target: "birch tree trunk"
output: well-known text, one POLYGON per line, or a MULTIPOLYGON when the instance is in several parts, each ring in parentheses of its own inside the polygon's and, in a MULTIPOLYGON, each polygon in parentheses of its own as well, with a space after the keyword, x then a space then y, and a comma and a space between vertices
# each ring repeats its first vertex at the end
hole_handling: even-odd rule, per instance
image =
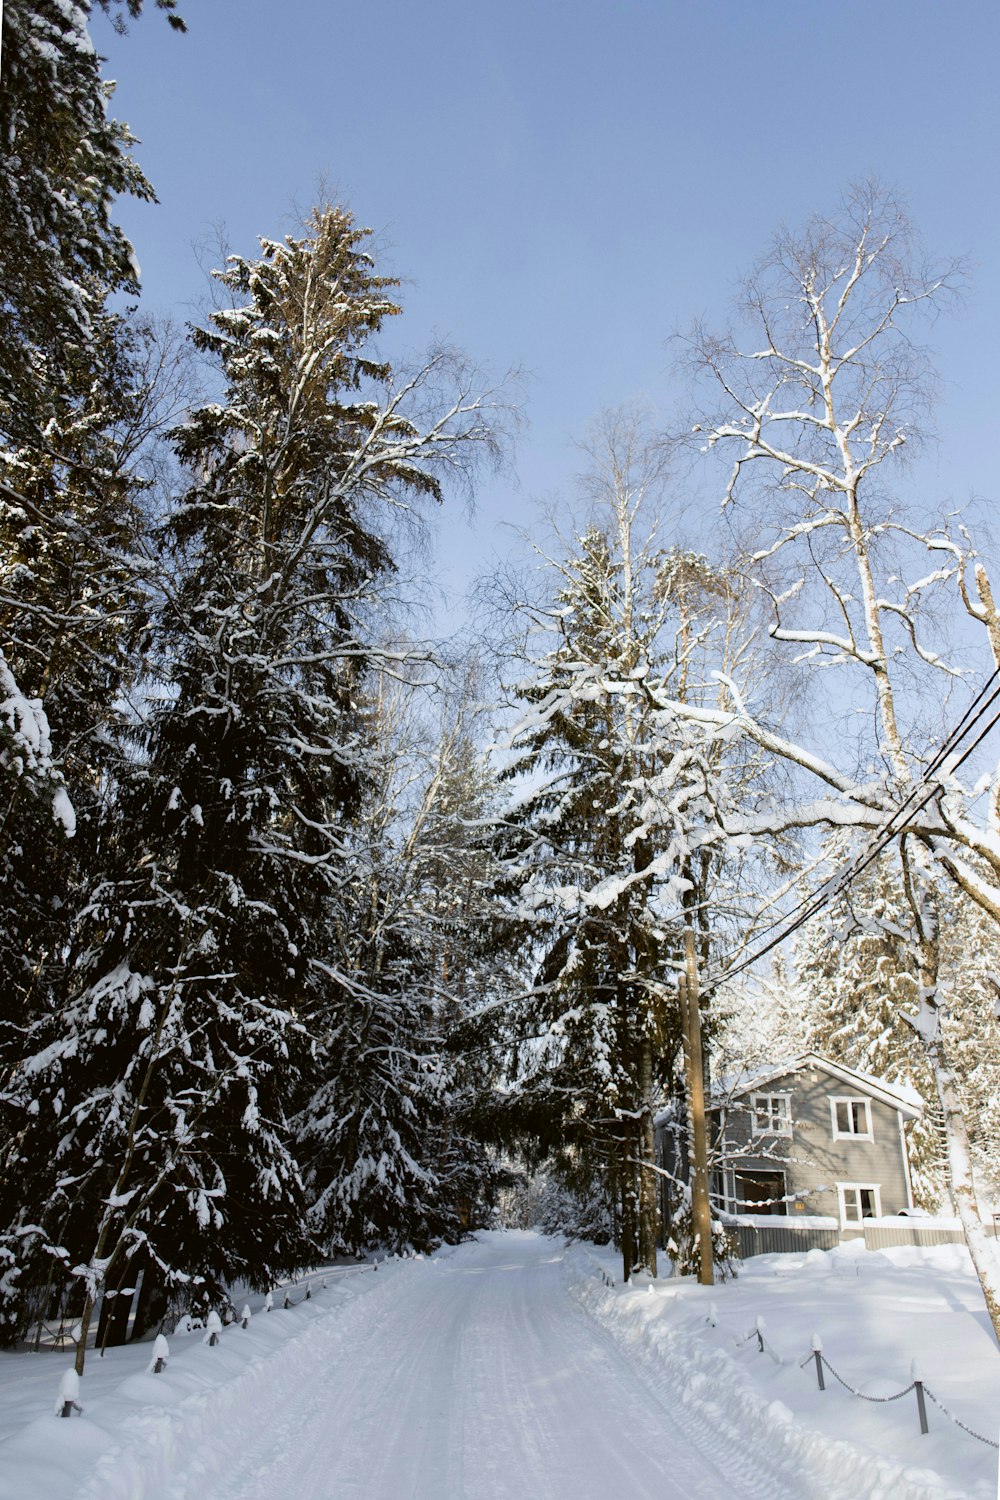
POLYGON ((946 1040, 942 1028, 942 1009, 939 984, 940 948, 940 928, 930 858, 919 846, 910 853, 904 840, 902 852, 905 888, 918 936, 920 987, 917 1011, 907 1018, 920 1039, 933 1076, 942 1113, 946 1143, 948 1187, 953 1209, 960 1221, 996 1337, 1000 1344, 1000 1268, 995 1251, 995 1243, 988 1239, 978 1208, 968 1133, 959 1088, 948 1057, 946 1040))

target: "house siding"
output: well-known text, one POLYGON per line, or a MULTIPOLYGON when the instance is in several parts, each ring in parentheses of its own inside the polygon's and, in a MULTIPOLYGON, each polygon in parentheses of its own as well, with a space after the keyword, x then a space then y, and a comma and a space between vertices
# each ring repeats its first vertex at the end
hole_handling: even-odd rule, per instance
POLYGON ((738 1242, 740 1258, 744 1260, 758 1255, 777 1253, 804 1253, 812 1249, 829 1250, 834 1248, 841 1242, 837 1229, 808 1228, 804 1226, 782 1225, 778 1226, 739 1224, 729 1229, 738 1242))
POLYGON ((862 1086, 846 1086, 822 1068, 807 1068, 768 1080, 767 1084, 733 1101, 723 1110, 723 1155, 728 1187, 734 1170, 785 1171, 787 1194, 807 1194, 802 1213, 842 1218, 837 1184, 877 1185, 882 1216, 900 1213, 910 1206, 906 1167, 900 1137, 899 1111, 868 1094, 862 1086), (752 1100, 754 1092, 791 1096, 792 1136, 755 1136, 752 1121, 752 1100), (830 1099, 838 1097, 864 1098, 869 1102, 873 1140, 834 1138, 830 1099))

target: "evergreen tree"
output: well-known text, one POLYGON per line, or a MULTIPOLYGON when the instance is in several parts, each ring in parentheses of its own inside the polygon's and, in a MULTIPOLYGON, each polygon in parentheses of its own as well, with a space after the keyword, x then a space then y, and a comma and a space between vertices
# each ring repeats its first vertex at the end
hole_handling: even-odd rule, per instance
POLYGON ((430 746, 413 714, 412 692, 382 682, 370 713, 369 786, 352 836, 350 888, 329 947, 337 978, 315 1023, 320 1038, 314 1076, 297 1128, 317 1232, 323 1241, 352 1252, 379 1246, 425 1245, 460 1232, 489 1186, 490 1171, 483 1148, 468 1134, 467 1119, 481 1095, 481 1079, 464 1054, 468 1011, 479 996, 475 960, 485 925, 483 862, 468 831, 484 820, 482 782, 460 709, 430 746))
MULTIPOLYGON (((89 5, 54 0, 9 0, 3 15, 3 89, 0 93, 0 134, 5 146, 0 168, 0 423, 7 439, 37 441, 45 429, 52 393, 67 387, 80 388, 81 367, 99 368, 100 326, 110 292, 137 293, 138 275, 131 245, 110 217, 115 196, 125 193, 151 199, 152 190, 130 157, 131 132, 108 116, 109 89, 100 77, 100 62, 88 31, 89 5)), ((141 5, 132 0, 130 11, 137 15, 141 5)))
POLYGON ((603 527, 594 521, 560 571, 557 597, 535 620, 552 645, 532 661, 533 676, 517 690, 526 709, 513 734, 513 768, 525 790, 508 815, 507 889, 512 913, 520 920, 524 951, 537 957, 531 994, 518 1022, 532 1044, 518 1050, 514 1086, 529 1130, 540 1136, 571 1188, 584 1195, 596 1173, 617 1202, 616 1231, 627 1276, 637 1264, 655 1273, 659 1222, 652 1115, 667 1086, 681 1042, 674 986, 685 906, 702 881, 705 860, 725 844, 711 734, 681 725, 662 700, 691 665, 690 611, 678 607, 677 575, 694 576, 677 553, 657 547, 654 528, 642 526, 643 486, 612 446, 614 481, 607 491, 603 527))
MULTIPOLYGON (((115 195, 125 192, 150 198, 151 191, 129 154, 130 132, 107 116, 108 96, 87 27, 90 6, 14 0, 4 8, 0 129, 6 147, 0 165, 0 681, 0 742, 0 807, 0 1077, 16 1058, 27 1017, 56 1005, 77 891, 97 860, 101 808, 112 769, 121 710, 134 674, 133 654, 145 611, 146 564, 136 556, 137 449, 148 437, 152 395, 144 370, 147 335, 130 320, 106 310, 111 293, 138 291, 132 248, 110 217, 115 195), (10 741, 28 734, 28 758, 10 741)), ((141 0, 129 0, 129 12, 138 16, 141 0)), ((157 0, 169 12, 174 0, 157 0)))

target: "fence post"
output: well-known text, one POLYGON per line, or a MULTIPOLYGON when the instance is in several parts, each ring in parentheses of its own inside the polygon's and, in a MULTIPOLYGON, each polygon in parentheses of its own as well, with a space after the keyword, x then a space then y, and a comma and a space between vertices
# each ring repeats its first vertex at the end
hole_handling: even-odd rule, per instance
POLYGON ((755 1328, 758 1344, 759 1352, 764 1353, 764 1337, 765 1323, 763 1317, 757 1315, 755 1322, 755 1328))
POLYGON ((814 1357, 819 1389, 825 1391, 825 1383, 822 1365, 822 1341, 818 1333, 812 1334, 811 1346, 814 1357))
POLYGON ((62 1377, 56 1405, 56 1412, 63 1418, 69 1418, 73 1409, 82 1414, 83 1408, 79 1401, 80 1387, 80 1378, 76 1372, 75 1368, 69 1368, 62 1377))
POLYGON ((264 1312, 271 1312, 273 1305, 273 1291, 268 1290, 265 1297, 264 1304, 264 1312))
POLYGON ((161 1373, 164 1369, 169 1358, 169 1346, 166 1337, 161 1333, 156 1336, 153 1348, 152 1363, 152 1373, 161 1373))
POLYGON ((918 1363, 915 1359, 911 1365, 911 1374, 914 1384, 916 1393, 921 1434, 928 1434, 929 1430, 926 1408, 923 1381, 918 1363))
POLYGON ((219 1314, 213 1309, 208 1313, 206 1321, 206 1336, 204 1340, 211 1348, 219 1344, 219 1336, 222 1330, 222 1323, 219 1314))

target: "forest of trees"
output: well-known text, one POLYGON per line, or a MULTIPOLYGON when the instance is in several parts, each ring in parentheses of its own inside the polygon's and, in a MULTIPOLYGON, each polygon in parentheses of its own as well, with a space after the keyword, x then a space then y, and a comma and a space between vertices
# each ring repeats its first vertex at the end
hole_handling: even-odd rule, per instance
POLYGON ((660 1231, 653 1117, 686 1090, 677 979, 692 931, 703 980, 706 1047, 739 1067, 790 1043, 919 1087, 929 1107, 912 1140, 921 1202, 958 1211, 999 1328, 1000 1279, 981 1228, 976 1185, 1000 1178, 1000 773, 980 746, 999 692, 1000 622, 985 563, 960 519, 904 506, 894 476, 925 431, 926 368, 912 334, 954 292, 955 268, 925 269, 905 214, 889 192, 866 184, 798 233, 782 232, 748 278, 742 321, 729 333, 691 332, 692 409, 680 436, 655 412, 618 408, 597 421, 564 522, 536 535, 531 573, 481 585, 498 627, 477 651, 438 653, 414 643, 401 593, 431 513, 505 450, 506 398, 447 350, 398 370, 379 352, 379 332, 402 308, 351 213, 325 201, 294 232, 216 270, 215 311, 186 338, 142 315, 133 250, 112 218, 116 195, 153 195, 107 105, 84 4, 12 0, 4 7, 0 236, 0 1337, 16 1343, 39 1317, 64 1312, 87 1330, 100 1298, 145 1277, 147 1319, 243 1280, 256 1288, 329 1255, 427 1246, 489 1221, 501 1184, 544 1168, 551 1224, 613 1235, 629 1271, 656 1271, 660 1231), (693 550, 679 515, 687 468, 723 455, 716 490, 723 519, 693 550))

